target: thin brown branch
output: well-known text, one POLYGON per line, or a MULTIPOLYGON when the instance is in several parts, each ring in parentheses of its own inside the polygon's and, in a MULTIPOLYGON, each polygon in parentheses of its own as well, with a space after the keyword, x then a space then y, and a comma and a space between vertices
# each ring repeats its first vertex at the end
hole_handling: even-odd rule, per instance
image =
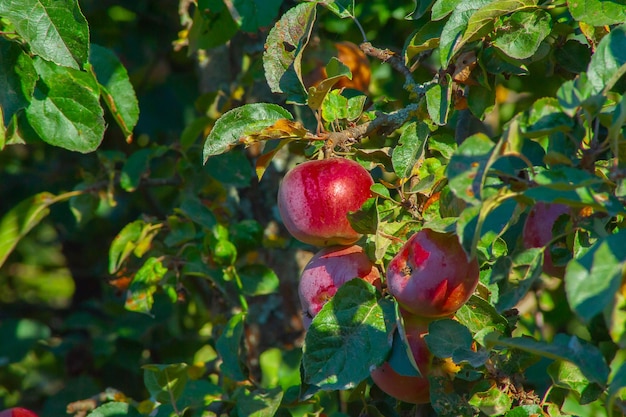
POLYGON ((327 133, 327 149, 333 149, 338 146, 342 147, 355 142, 374 133, 386 134, 390 134, 397 129, 401 127, 404 123, 410 119, 413 114, 418 108, 418 104, 411 104, 411 105, 391 113, 381 114, 376 119, 338 132, 331 132, 327 133))
POLYGON ((405 80, 403 88, 412 94, 423 94, 426 90, 425 86, 419 84, 414 81, 411 70, 406 66, 402 56, 388 49, 381 49, 374 46, 369 42, 365 42, 360 45, 360 49, 367 55, 371 56, 378 59, 383 62, 390 64, 392 68, 404 76, 405 80))

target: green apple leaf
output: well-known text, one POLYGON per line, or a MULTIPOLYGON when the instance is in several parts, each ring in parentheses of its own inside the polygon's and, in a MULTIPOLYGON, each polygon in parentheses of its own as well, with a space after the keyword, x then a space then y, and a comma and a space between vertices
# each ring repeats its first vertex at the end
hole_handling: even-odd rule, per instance
POLYGON ((540 9, 530 11, 522 10, 514 13, 510 16, 503 19, 502 23, 496 27, 496 35, 493 40, 493 44, 511 58, 518 59, 524 59, 529 58, 535 54, 539 48, 542 41, 550 34, 552 26, 552 20, 550 14, 540 9))
POLYGON ((607 93, 626 72, 626 23, 612 29, 598 44, 589 64, 587 71, 588 78, 592 87, 591 90, 592 94, 607 93))
POLYGON ((451 75, 447 75, 445 81, 441 83, 437 83, 433 84, 426 90, 425 94, 428 112, 431 119, 435 124, 442 126, 447 123, 451 105, 452 83, 451 75))
POLYGON ((355 1, 353 0, 319 0, 316 2, 325 6, 325 7, 336 15, 341 18, 346 18, 353 17, 354 13, 355 1))
POLYGON ((390 330, 395 323, 395 309, 390 301, 383 299, 379 300, 374 287, 361 279, 354 279, 341 286, 333 297, 314 318, 306 334, 302 363, 304 373, 303 382, 327 390, 345 389, 355 386, 369 375, 371 366, 379 365, 386 359, 391 347, 390 330))
POLYGON ((484 134, 477 134, 469 137, 460 145, 452 156, 449 164, 446 170, 446 174, 449 180, 450 188, 457 197, 471 204, 476 204, 480 201, 481 193, 488 163, 495 148, 495 144, 484 134))
MULTIPOLYGON (((452 7, 451 14, 443 29, 441 34, 439 47, 440 53, 440 63, 443 68, 447 68, 453 56, 457 50, 457 45, 466 29, 470 18, 475 12, 484 6, 488 5, 492 0, 461 1, 458 5, 456 1, 445 0, 440 3, 448 3, 452 7)), ((438 20, 434 17, 435 13, 435 6, 441 2, 437 2, 433 7, 433 20, 438 20)))
POLYGON ((468 21, 466 30, 455 48, 460 49, 466 43, 479 39, 493 30, 494 24, 498 17, 522 10, 536 8, 537 0, 503 0, 499 1, 494 1, 482 7, 473 14, 468 21))
POLYGON ((151 310, 154 302, 153 295, 157 289, 157 285, 163 278, 167 272, 167 268, 165 268, 160 260, 150 256, 144 263, 134 276, 126 294, 125 308, 130 311, 151 315, 151 310))
POLYGON ((273 270, 265 265, 259 264, 249 264, 238 269, 238 273, 241 279, 244 294, 253 296, 269 294, 277 292, 280 284, 279 278, 273 270))
POLYGON ((405 179, 410 177, 415 166, 418 161, 423 158, 424 154, 425 145, 427 141, 430 131, 427 125, 424 122, 414 123, 407 125, 401 135, 397 146, 393 149, 392 158, 392 163, 396 174, 401 178, 405 179))
POLYGON ((234 381, 242 381, 246 380, 242 366, 242 362, 240 358, 242 338, 244 330, 245 317, 245 313, 237 313, 228 322, 224 328, 216 343, 216 349, 222 359, 221 371, 223 375, 234 381))
POLYGON ((234 146, 240 143, 240 139, 245 136, 251 134, 256 133, 267 127, 272 126, 277 120, 284 119, 292 120, 293 116, 286 110, 280 106, 274 104, 262 103, 253 103, 244 105, 231 110, 223 114, 216 122, 205 141, 203 153, 204 164, 206 164, 210 156, 222 154, 234 146))
POLYGON ((535 340, 529 337, 499 338, 495 334, 488 338, 493 345, 504 346, 510 348, 518 349, 539 356, 555 360, 565 360, 570 362, 577 366, 585 377, 591 382, 597 383, 601 387, 607 386, 606 385, 609 374, 609 368, 600 350, 595 346, 574 336, 562 334, 557 334, 551 343, 535 340))
POLYGON ((143 256, 150 247, 152 240, 161 227, 161 225, 148 223, 142 220, 137 220, 126 225, 118 234, 114 239, 109 250, 109 262, 108 269, 110 274, 113 274, 119 270, 126 259, 133 253, 137 258, 143 256))
POLYGON ((440 37, 446 21, 428 21, 411 35, 404 49, 404 54, 406 62, 410 62, 415 56, 422 52, 436 48, 439 45, 440 37))
MULTIPOLYGON (((322 106, 328 93, 337 82, 344 77, 352 80, 352 74, 349 68, 335 57, 332 57, 326 67, 327 78, 323 80, 317 85, 309 88, 308 106, 313 110, 318 110, 322 106)), ((331 122, 337 119, 330 119, 331 122)))
POLYGON ((209 0, 206 8, 196 7, 192 19, 192 24, 188 34, 190 51, 195 52, 201 49, 210 49, 224 44, 232 38, 239 30, 239 26, 222 0, 209 0))
POLYGON ((234 0, 233 5, 236 12, 237 16, 233 16, 234 20, 239 24, 242 31, 253 33, 257 32, 259 28, 270 26, 277 15, 283 0, 234 0))
POLYGON ((622 283, 622 277, 626 261, 626 246, 624 242, 626 238, 626 229, 599 240, 586 252, 580 257, 575 258, 568 263, 565 276, 566 293, 569 304, 579 317, 588 322, 596 315, 602 312, 605 308, 614 304, 614 298, 622 283))
POLYGON ((87 417, 117 417, 121 416, 130 417, 140 417, 144 414, 139 413, 136 409, 126 402, 109 402, 99 406, 87 414, 87 417))
POLYGON ((184 363, 162 365, 160 364, 153 364, 143 365, 144 375, 144 383, 150 394, 152 399, 164 404, 170 404, 175 403, 182 393, 188 380, 188 366, 184 363))
POLYGON ((308 42, 316 17, 316 3, 310 2, 299 4, 286 12, 270 31, 266 41, 263 62, 266 79, 272 92, 286 94, 287 103, 306 104, 308 97, 302 78, 301 62, 304 49, 308 42))
POLYGON ((138 121, 139 115, 139 110, 138 101, 133 87, 130 81, 126 70, 117 57, 111 50, 92 43, 90 51, 89 60, 91 65, 100 86, 103 98, 113 118, 120 128, 125 136, 128 143, 132 142, 132 133, 134 128, 138 121))
POLYGON ((0 95, 0 109, 4 125, 8 125, 17 111, 27 107, 34 90, 38 76, 31 58, 21 49, 17 43, 0 38, 0 91, 8 93, 0 95))
POLYGON ((238 416, 255 417, 267 417, 275 415, 281 403, 284 392, 280 387, 275 387, 277 388, 267 389, 259 388, 252 391, 245 390, 238 392, 235 398, 235 407, 238 416))
POLYGON ((626 21, 626 6, 623 2, 615 1, 617 2, 598 0, 577 0, 579 1, 568 2, 567 5, 572 16, 575 20, 580 21, 592 26, 604 26, 618 24, 622 23, 626 21))
POLYGON ((0 15, 12 23, 17 33, 27 42, 32 53, 55 64, 76 69, 82 69, 87 62, 89 50, 89 31, 87 22, 79 7, 77 0, 2 0, 0 4, 0 15))
POLYGON ((52 145, 84 153, 92 152, 98 148, 102 140, 106 126, 103 116, 103 110, 99 102, 100 94, 99 86, 92 73, 58 65, 38 58, 33 61, 40 78, 36 84, 30 105, 26 109, 26 115, 29 123, 42 140, 52 145))
POLYGON ((0 220, 0 266, 2 266, 19 241, 48 215, 50 211, 49 207, 55 203, 67 200, 81 193, 79 192, 71 192, 55 195, 48 192, 42 192, 23 200, 6 213, 0 220))

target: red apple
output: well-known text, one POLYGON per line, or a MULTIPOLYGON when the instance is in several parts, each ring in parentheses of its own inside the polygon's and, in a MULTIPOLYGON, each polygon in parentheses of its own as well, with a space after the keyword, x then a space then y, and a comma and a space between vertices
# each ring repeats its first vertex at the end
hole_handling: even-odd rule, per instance
POLYGON ((354 278, 360 278, 372 284, 380 289, 381 284, 379 271, 370 260, 361 247, 355 245, 347 247, 337 246, 324 248, 315 254, 304 268, 300 278, 298 290, 304 316, 304 324, 307 329, 310 321, 322 308, 325 303, 336 293, 338 288, 346 282, 354 278))
MULTIPOLYGON (((562 204, 553 204, 541 202, 537 202, 530 211, 524 225, 523 234, 523 243, 526 248, 535 248, 547 246, 553 237, 552 233, 552 229, 559 216, 569 212, 569 207, 562 204)), ((565 266, 554 266, 548 246, 544 251, 544 256, 543 271, 550 276, 563 277, 565 272, 565 266)))
POLYGON ((430 389, 428 375, 431 370, 433 356, 427 346, 424 337, 428 332, 428 324, 431 320, 407 314, 403 314, 404 318, 404 330, 407 342, 410 348, 414 359, 422 376, 412 376, 402 375, 396 372, 387 361, 370 373, 374 382, 382 391, 399 400, 410 403, 421 404, 430 402, 430 389))
POLYGON ((387 282, 388 290, 405 310, 412 314, 425 317, 443 317, 452 315, 466 302, 474 291, 479 281, 479 267, 476 259, 468 260, 466 254, 455 235, 436 232, 429 229, 423 229, 411 237, 403 246, 389 264, 387 270, 387 282))
POLYGON ((35 413, 27 409, 19 407, 15 407, 13 408, 8 409, 1 411, 0 412, 0 417, 38 417, 35 413))
POLYGON ((349 245, 356 242, 361 235, 352 228, 346 215, 350 212, 358 210, 371 195, 370 188, 374 183, 368 171, 356 162, 342 158, 332 158, 323 160, 307 161, 297 166, 286 174, 279 188, 278 195, 278 208, 286 228, 295 238, 305 243, 317 246, 349 245))

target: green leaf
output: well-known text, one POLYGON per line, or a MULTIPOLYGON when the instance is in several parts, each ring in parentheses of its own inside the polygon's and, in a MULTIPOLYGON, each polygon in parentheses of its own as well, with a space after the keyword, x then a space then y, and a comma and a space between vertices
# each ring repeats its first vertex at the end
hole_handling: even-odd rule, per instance
POLYGON ((496 93, 495 89, 486 88, 480 85, 470 85, 467 97, 468 106, 472 114, 481 120, 485 114, 491 107, 495 105, 496 93))
POLYGON ((404 49, 406 62, 410 61, 417 55, 422 52, 436 48, 439 45, 440 37, 446 21, 428 21, 411 35, 407 44, 404 49))
POLYGON ((105 122, 103 116, 103 110, 99 103, 100 91, 93 74, 66 67, 56 65, 51 62, 35 58, 34 63, 40 78, 37 83, 30 105, 26 110, 26 115, 29 123, 42 140, 52 145, 79 152, 86 153, 96 150, 102 141, 105 129, 105 122))
POLYGON ((505 417, 535 417, 539 416, 543 413, 543 409, 538 405, 533 404, 531 405, 525 405, 517 406, 505 414, 505 417))
POLYGON ((28 105, 36 84, 37 76, 34 65, 31 58, 21 49, 17 43, 0 38, 0 90, 7 93, 0 95, 0 109, 4 125, 8 125, 17 111, 24 108, 28 105))
POLYGON ((245 313, 238 313, 231 318, 226 325, 222 333, 219 337, 216 343, 216 348, 223 362, 220 369, 223 375, 234 381, 243 381, 247 379, 242 369, 242 362, 240 358, 242 338, 244 329, 245 313))
POLYGON ((502 391, 496 386, 491 386, 485 391, 474 392, 471 398, 469 399, 469 403, 480 410, 483 414, 490 416, 499 416, 510 410, 513 401, 508 394, 502 391))
POLYGON ((600 313, 608 306, 613 305, 615 294, 619 289, 622 282, 622 273, 626 264, 626 246, 624 242, 626 238, 626 229, 599 240, 585 253, 579 258, 574 259, 569 262, 566 269, 565 280, 567 298, 571 307, 583 320, 588 322, 596 315, 600 313))
POLYGON ((259 28, 269 26, 271 25, 278 14, 279 9, 282 3, 282 0, 234 0, 233 5, 239 17, 235 19, 239 24, 242 31, 254 33, 258 31, 259 28))
POLYGON ((125 260, 132 254, 138 257, 142 257, 150 247, 152 240, 162 226, 161 224, 153 224, 147 223, 142 220, 137 220, 128 224, 120 231, 111 244, 109 251, 109 264, 108 268, 110 275, 119 270, 125 260))
MULTIPOLYGON (((69 199, 69 205, 78 225, 85 225, 95 214, 101 201, 100 196, 90 192, 83 193, 69 199)), ((74 189, 78 191, 82 191, 93 186, 93 183, 81 182, 74 189)))
POLYGON ((618 291, 615 295, 615 301, 603 311, 607 327, 612 340, 622 349, 626 349, 626 296, 622 291, 618 291))
POLYGON ((412 0, 415 4, 414 10, 410 14, 407 18, 414 20, 421 18, 428 10, 435 0, 412 0))
POLYGON ((247 104, 224 113, 216 122, 206 139, 203 152, 204 164, 206 164, 209 157, 215 155, 222 154, 239 143, 241 138, 249 134, 261 131, 264 128, 271 126, 279 119, 293 119, 292 115, 286 110, 280 106, 274 104, 262 103, 255 103, 251 104, 247 104))
POLYGON ((180 211, 197 224, 210 231, 217 223, 215 216, 211 210, 207 207, 195 196, 187 196, 180 205, 180 211))
POLYGON ((447 123, 448 116, 450 109, 452 89, 452 81, 450 75, 447 75, 446 80, 442 83, 433 84, 430 88, 427 89, 425 94, 428 112, 431 119, 435 124, 442 126, 447 123))
POLYGON ((133 87, 129 80, 128 73, 115 54, 111 50, 92 43, 90 50, 89 59, 91 65, 100 86, 102 96, 111 114, 125 136, 128 143, 132 142, 132 132, 138 121, 139 115, 139 110, 138 101, 133 87))
POLYGON ((571 336, 563 334, 558 334, 551 343, 541 341, 537 341, 529 337, 503 338, 499 338, 495 335, 489 338, 491 344, 517 349, 528 352, 535 355, 555 360, 565 360, 570 362, 577 366, 583 374, 590 382, 594 382, 603 387, 606 385, 609 373, 609 369, 599 349, 590 343, 581 340, 575 336, 571 336))
POLYGON ((271 389, 264 389, 260 388, 250 392, 246 390, 240 391, 235 397, 235 407, 239 416, 260 417, 270 417, 275 415, 281 403, 283 396, 283 390, 279 387, 271 389))
POLYGON ((158 147, 141 149, 131 154, 125 161, 120 174, 120 185, 125 191, 132 192, 136 190, 140 183, 144 173, 149 170, 149 164, 151 159, 163 155, 167 150, 167 148, 160 146, 158 147))
POLYGON ((301 65, 302 54, 309 40, 312 28, 316 18, 316 3, 300 3, 286 12, 271 30, 266 41, 263 62, 266 79, 272 92, 286 94, 288 103, 307 104, 307 94, 302 80, 301 65))
POLYGON ((387 361, 394 371, 401 375, 418 377, 422 376, 420 371, 413 356, 411 348, 406 340, 406 336, 402 335, 402 329, 399 325, 393 335, 392 347, 387 361))
POLYGON ((168 228, 168 232, 164 240, 165 245, 169 247, 175 247, 191 241, 196 238, 196 229, 194 223, 175 215, 172 215, 167 217, 168 228))
POLYGON ((515 59, 524 59, 529 58, 537 52, 541 43, 550 33, 552 26, 552 21, 550 14, 540 9, 530 11, 518 11, 514 13, 509 17, 504 18, 501 24, 496 26, 496 35, 492 43, 507 55, 515 59))
POLYGON ((575 20, 580 21, 592 26, 605 26, 623 23, 626 21, 626 4, 618 1, 590 0, 580 0, 566 3, 572 16, 575 20))
POLYGON ((374 287, 361 279, 353 279, 340 287, 333 297, 314 318, 306 335, 302 361, 304 373, 303 381, 325 390, 339 390, 355 386, 368 376, 372 366, 379 365, 386 359, 391 347, 387 329, 396 322, 393 304, 389 301, 384 299, 379 300, 374 287))
POLYGON ((456 47, 459 50, 464 44, 481 38, 493 30, 494 24, 498 17, 525 9, 536 7, 537 0, 501 0, 499 1, 494 1, 482 7, 471 16, 467 24, 467 28, 456 47))
POLYGON ((153 364, 143 365, 142 368, 144 371, 144 383, 150 394, 152 399, 164 404, 174 404, 183 392, 188 379, 188 366, 184 363, 179 363, 175 364, 153 364))
POLYGON ((279 278, 271 268, 261 264, 252 264, 241 267, 238 272, 242 282, 243 290, 244 294, 252 296, 271 294, 277 292, 280 284, 279 278))
POLYGON ((0 4, 0 15, 12 23, 16 31, 28 44, 30 51, 44 59, 59 65, 76 69, 82 69, 87 62, 89 49, 89 31, 87 22, 80 9, 77 0, 3 0, 0 4))
POLYGON ((118 417, 122 416, 129 417, 140 417, 143 415, 128 403, 126 402, 109 402, 99 406, 87 414, 87 417, 118 417))
POLYGON ((498 313, 494 306, 487 301, 475 295, 473 295, 455 314, 455 319, 470 330, 476 340, 482 344, 482 340, 478 340, 476 334, 486 329, 491 329, 503 334, 508 331, 508 322, 503 316, 498 313))
MULTIPOLYGON (((478 10, 484 6, 489 4, 492 0, 461 1, 457 6, 457 1, 445 0, 441 3, 448 3, 452 8, 452 12, 441 33, 439 49, 440 49, 440 63, 443 68, 447 68, 454 54, 457 50, 456 47, 457 43, 461 38, 467 27, 470 17, 478 10)), ((433 20, 437 20, 435 17, 435 7, 439 1, 433 7, 433 20)))
POLYGON ((66 200, 77 195, 77 192, 71 192, 58 195, 54 195, 48 192, 42 192, 23 200, 5 214, 0 221, 0 266, 2 266, 19 241, 34 227, 44 218, 49 214, 49 206, 55 203, 66 200))
POLYGON ((526 122, 526 126, 523 126, 522 131, 529 137, 534 138, 544 136, 557 131, 567 132, 572 129, 574 122, 563 110, 559 105, 558 100, 553 97, 545 97, 534 102, 532 108, 527 112, 528 116, 526 122))
POLYGON ((613 87, 626 71, 626 23, 612 29, 599 43, 596 48, 595 54, 593 54, 587 71, 588 78, 591 85, 591 94, 597 94, 601 93, 605 94, 613 87))
MULTIPOLYGON (((319 110, 322 106, 328 93, 337 82, 344 77, 352 80, 352 74, 349 68, 335 57, 332 57, 326 67, 327 78, 323 80, 317 85, 309 88, 308 96, 308 105, 313 110, 319 110)), ((336 119, 331 119, 328 121, 333 121, 336 119)))
MULTIPOLYGON (((620 367, 615 371, 612 377, 611 382, 609 386, 608 393, 607 406, 608 410, 613 410, 616 401, 622 401, 621 399, 626 388, 626 363, 622 363, 620 367)), ((612 414, 609 414, 610 417, 612 414)))
POLYGON ((400 137, 398 144, 393 150, 392 157, 392 163, 396 174, 401 178, 405 179, 410 177, 415 166, 418 161, 423 158, 425 145, 430 132, 428 126, 422 122, 417 123, 413 122, 406 126, 400 137))
POLYGON ((484 134, 477 134, 469 137, 459 146, 452 157, 446 170, 446 174, 449 180, 449 186, 456 196, 471 204, 477 204, 481 195, 482 186, 487 166, 496 145, 484 134))
POLYGON ((341 18, 346 18, 354 16, 354 0, 318 0, 317 2, 325 6, 329 10, 341 18))
POLYGON ((516 306, 528 292, 537 279, 540 277, 542 271, 543 253, 543 248, 533 248, 515 254, 509 257, 502 257, 497 260, 493 267, 491 281, 493 283, 497 282, 499 289, 498 299, 495 305, 498 312, 506 311, 516 306))
POLYGON ((125 307, 127 310, 141 313, 151 315, 152 306, 154 302, 153 295, 157 289, 157 285, 162 279, 167 272, 167 268, 164 267, 159 259, 152 257, 147 259, 140 269, 135 274, 126 294, 125 307))
POLYGON ((464 0, 436 0, 433 5, 431 11, 431 19, 436 21, 442 19, 455 10, 460 7, 464 0))
POLYGON ((581 372, 579 368, 570 362, 562 361, 556 361, 548 367, 548 374, 556 387, 562 388, 573 391, 577 394, 577 398, 581 405, 587 404, 596 400, 603 391, 596 383, 590 383, 587 379, 581 372))
POLYGON ((239 26, 234 20, 229 10, 221 0, 208 0, 206 8, 197 7, 194 12, 193 16, 192 25, 188 33, 190 51, 193 52, 203 49, 210 49, 224 44, 234 36, 239 31, 239 26))
POLYGON ((456 321, 449 319, 440 319, 429 324, 428 330, 428 334, 424 337, 429 349, 435 356, 443 359, 447 358, 451 358, 455 363, 468 362, 474 367, 478 367, 484 364, 488 357, 488 350, 476 352, 472 350, 473 337, 469 330, 462 324, 456 321))

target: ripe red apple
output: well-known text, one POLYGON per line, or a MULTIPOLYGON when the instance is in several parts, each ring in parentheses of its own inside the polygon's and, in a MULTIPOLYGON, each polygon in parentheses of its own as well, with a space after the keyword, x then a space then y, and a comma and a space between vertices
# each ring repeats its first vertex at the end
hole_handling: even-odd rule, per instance
POLYGON ((467 301, 476 288, 479 278, 479 267, 476 259, 468 260, 465 252, 461 246, 456 236, 437 232, 429 229, 422 229, 410 238, 391 261, 387 269, 387 285, 389 291, 403 308, 412 314, 425 317, 443 317, 452 315, 467 301))
POLYGON ((1 411, 0 412, 0 417, 38 417, 35 413, 27 409, 19 407, 15 407, 13 408, 8 409, 1 411))
POLYGON ((402 375, 396 372, 388 362, 384 362, 381 366, 371 371, 370 375, 375 383, 382 391, 399 400, 410 403, 421 404, 430 402, 430 388, 428 375, 431 371, 433 356, 427 346, 424 337, 428 332, 428 327, 429 319, 415 316, 408 314, 403 314, 404 320, 404 330, 407 342, 410 348, 414 359, 422 376, 412 376, 402 375))
POLYGON ((298 290, 304 317, 303 323, 307 329, 310 323, 310 319, 316 315, 327 301, 337 292, 338 288, 346 282, 354 278, 361 278, 380 289, 381 284, 379 271, 370 260, 361 247, 355 245, 347 247, 337 246, 324 248, 314 255, 304 268, 300 278, 298 290))
MULTIPOLYGON (((546 246, 553 239, 552 229, 559 216, 569 212, 569 207, 562 204, 537 202, 530 211, 524 225, 523 234, 523 243, 526 248, 534 248, 546 246)), ((555 266, 548 246, 544 251, 544 256, 543 271, 550 276, 563 277, 565 272, 565 266, 555 266)))
POLYGON ((278 195, 278 208, 286 228, 295 238, 303 242, 317 246, 349 245, 356 242, 361 235, 352 228, 346 215, 350 212, 358 210, 371 195, 370 188, 374 183, 368 171, 356 162, 342 158, 332 158, 323 160, 307 161, 295 167, 286 174, 279 188, 278 195))

